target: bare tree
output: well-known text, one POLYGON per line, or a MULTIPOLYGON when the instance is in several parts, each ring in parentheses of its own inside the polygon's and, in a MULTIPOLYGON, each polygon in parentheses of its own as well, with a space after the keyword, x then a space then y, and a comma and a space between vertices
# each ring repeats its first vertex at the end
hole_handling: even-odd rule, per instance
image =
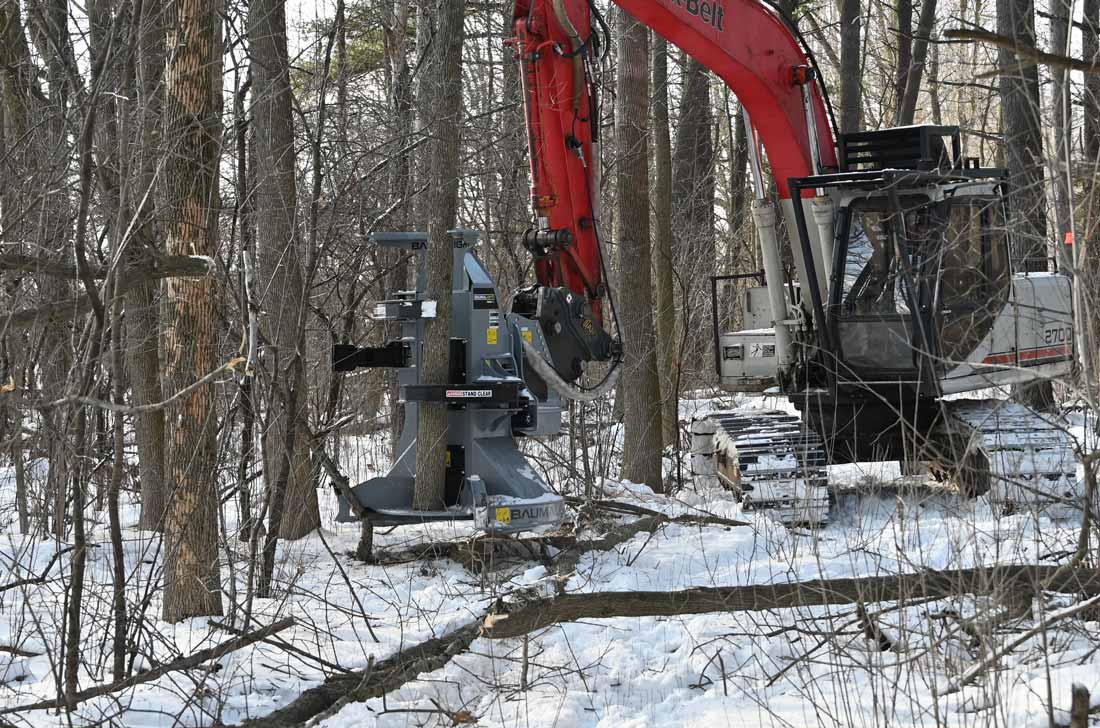
POLYGON ((840 131, 844 133, 857 131, 862 128, 862 90, 861 17, 860 0, 840 0, 840 51, 839 64, 841 113, 840 124, 840 131))
POLYGON ((673 278, 674 268, 672 218, 672 158, 669 119, 668 68, 668 42, 654 33, 652 39, 653 49, 652 72, 654 159, 653 213, 654 223, 654 272, 656 299, 656 316, 659 374, 662 404, 662 441, 667 446, 677 441, 678 397, 676 314, 673 278))
POLYGON ((620 257, 620 294, 619 312, 622 317, 626 350, 619 396, 628 391, 624 404, 623 478, 647 485, 657 491, 662 490, 661 453, 662 426, 661 395, 657 372, 657 350, 654 332, 649 217, 648 163, 649 75, 648 30, 621 11, 619 24, 616 129, 619 162, 616 175, 617 213, 617 235, 620 257))
MULTIPOLYGON (((221 132, 221 3, 217 0, 198 2, 172 1, 166 19, 168 54, 165 75, 164 136, 166 145, 164 206, 169 217, 167 239, 169 253, 184 255, 214 255, 217 245, 218 166, 221 132)), ((204 384, 169 405, 166 414, 167 429, 166 472, 170 496, 164 529, 165 551, 163 617, 173 623, 193 616, 222 614, 221 585, 218 558, 218 491, 216 479, 215 411, 212 387, 204 384)), ((215 368, 215 305, 213 280, 172 279, 166 286, 167 325, 165 332, 165 389, 168 394, 181 391, 215 368)))
MULTIPOLYGON (((1009 206, 1014 245, 1013 255, 1025 271, 1047 271, 1047 235, 1043 145, 1040 117, 1041 112, 1038 67, 1031 63, 1021 63, 1015 52, 1008 48, 1000 48, 998 52, 1002 145, 1004 160, 1012 179, 1012 202, 1009 206)), ((1035 47, 1035 10, 1033 0, 997 0, 997 31, 1028 47, 1035 47)), ((1053 407, 1053 393, 1050 381, 1020 386, 1015 396, 1033 406, 1047 408, 1053 407)))
MULTIPOLYGON (((449 374, 450 336, 452 301, 453 242, 449 232, 456 224, 463 103, 462 98, 462 49, 464 34, 465 3, 458 0, 442 0, 439 9, 438 27, 431 70, 433 120, 432 129, 426 296, 436 301, 436 317, 426 322, 424 347, 420 382, 427 384, 446 384, 449 374)), ((444 497, 447 411, 443 403, 422 403, 418 414, 416 475, 413 507, 424 510, 442 508, 444 497)))
POLYGON ((256 160, 254 199, 259 270, 260 333, 264 343, 263 366, 266 376, 262 390, 266 408, 266 426, 263 431, 265 459, 264 472, 269 494, 269 537, 298 539, 321 525, 304 429, 298 426, 292 439, 286 435, 292 421, 303 416, 304 396, 292 397, 292 392, 306 388, 305 369, 302 362, 306 313, 303 274, 303 254, 298 225, 294 136, 284 0, 255 0, 250 4, 249 33, 253 87, 253 120, 256 160), (274 492, 284 466, 289 469, 285 493, 274 492))

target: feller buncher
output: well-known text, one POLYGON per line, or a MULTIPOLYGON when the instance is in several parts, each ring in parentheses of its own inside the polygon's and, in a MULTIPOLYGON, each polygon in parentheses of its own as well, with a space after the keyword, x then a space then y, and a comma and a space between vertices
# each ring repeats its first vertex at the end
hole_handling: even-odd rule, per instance
MULTIPOLYGON (((694 425, 693 468, 700 478, 717 479, 741 494, 748 508, 767 510, 786 523, 824 523, 832 503, 826 465, 866 460, 920 461, 955 479, 968 494, 987 492, 997 508, 1078 508, 1082 496, 1071 444, 1063 430, 1021 404, 957 395, 1066 376, 1074 362, 1071 280, 1017 258, 1005 204, 1011 183, 1006 172, 963 155, 957 127, 913 126, 839 135, 815 61, 794 23, 768 0, 614 0, 629 14, 707 67, 738 96, 750 135, 750 165, 755 195, 752 210, 762 260, 761 285, 744 290, 746 331, 722 332, 714 315, 714 350, 721 387, 731 392, 765 392, 786 397, 798 412, 746 410, 717 413, 694 425)), ((418 379, 425 319, 433 315, 421 268, 417 287, 378 305, 376 317, 401 321, 401 337, 380 348, 336 347, 333 365, 342 371, 368 366, 398 367, 406 418, 397 461, 388 473, 353 488, 359 509, 342 499, 342 519, 355 520, 355 510, 381 525, 471 518, 483 530, 500 533, 557 526, 564 504, 516 449, 515 438, 558 433, 564 399, 598 399, 613 388, 625 347, 606 283, 599 208, 599 54, 608 44, 608 29, 591 0, 519 0, 510 45, 520 66, 529 150, 533 226, 522 239, 535 260, 536 284, 515 293, 506 312, 495 283, 475 253, 476 233, 455 230, 450 381, 442 385, 418 379), (418 407, 428 401, 449 407, 446 510, 412 510, 418 407), (602 382, 586 389, 578 385, 587 363, 610 362, 602 382)), ((424 234, 380 234, 375 243, 422 253, 424 234)), ((729 277, 712 279, 713 299, 729 277)))

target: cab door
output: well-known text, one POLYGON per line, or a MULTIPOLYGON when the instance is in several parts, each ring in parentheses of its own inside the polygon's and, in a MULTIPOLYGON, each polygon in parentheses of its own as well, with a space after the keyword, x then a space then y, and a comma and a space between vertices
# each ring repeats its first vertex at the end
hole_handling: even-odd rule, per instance
POLYGON ((924 266, 921 255, 911 256, 912 241, 925 239, 929 224, 927 197, 902 198, 899 207, 884 197, 854 202, 842 212, 840 223, 838 262, 830 309, 841 361, 839 375, 869 382, 898 381, 918 384, 925 357, 920 315, 923 284, 919 279, 924 266))
POLYGON ((950 372, 965 364, 992 356, 1002 358, 1015 356, 1016 320, 1020 305, 1028 297, 1014 287, 1010 273, 1008 244, 1002 200, 998 197, 974 197, 953 198, 945 204, 937 307, 939 351, 946 371, 950 372))

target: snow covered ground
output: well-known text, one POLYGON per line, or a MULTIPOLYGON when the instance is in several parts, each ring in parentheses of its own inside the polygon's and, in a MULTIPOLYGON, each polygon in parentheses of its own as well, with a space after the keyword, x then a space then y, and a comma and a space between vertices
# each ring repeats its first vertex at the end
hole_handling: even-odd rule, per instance
MULTIPOLYGON (((963 624, 991 607, 982 599, 964 598, 906 605, 865 605, 894 646, 883 652, 866 636, 853 605, 657 618, 621 618, 557 625, 515 640, 479 639, 444 667, 376 700, 348 705, 322 724, 331 727, 451 725, 471 717, 481 726, 1042 726, 1067 723, 1071 682, 1086 684, 1100 705, 1100 623, 1069 619, 1022 645, 974 686, 942 694, 966 669, 1067 601, 1036 604, 1032 614, 976 637, 963 624)), ((198 619, 173 626, 160 622, 158 538, 136 529, 137 509, 125 511, 129 610, 145 610, 148 620, 130 639, 161 663, 231 638, 212 622, 241 624, 251 609, 250 629, 293 615, 298 626, 277 636, 299 649, 295 653, 264 642, 216 661, 217 669, 174 673, 119 694, 87 701, 71 719, 43 710, 0 716, 20 726, 86 725, 97 722, 136 726, 229 724, 264 715, 340 670, 358 670, 403 648, 471 623, 499 597, 530 587, 552 593, 551 578, 540 564, 514 565, 484 578, 444 559, 381 566, 360 564, 347 556, 358 540, 358 526, 334 526, 335 501, 326 489, 323 495, 325 530, 279 549, 277 599, 248 601, 247 544, 231 539, 222 559, 227 615, 221 620, 198 619)), ((833 522, 818 532, 787 530, 760 514, 745 514, 727 492, 685 490, 670 498, 613 478, 599 482, 602 496, 672 514, 710 514, 749 521, 748 527, 671 524, 623 543, 612 551, 585 554, 565 588, 578 593, 760 584, 828 577, 883 575, 996 563, 1059 563, 1076 546, 1077 524, 1021 514, 997 519, 985 501, 966 502, 951 493, 902 488, 895 465, 834 467, 833 481, 861 486, 861 494, 841 495, 833 522)), ((45 582, 0 592, 0 710, 56 697, 68 554, 54 562, 45 582)), ((92 549, 82 688, 109 682, 110 554, 103 522, 92 536, 105 545, 92 549)), ((21 538, 9 522, 0 536, 0 586, 42 573, 58 549, 53 542, 21 538)), ((435 525, 376 533, 375 551, 471 535, 464 525, 435 525)), ((0 525, 11 517, 11 473, 0 469, 0 525)), ((360 478, 378 468, 376 456, 355 462, 343 461, 360 478)), ((702 400, 683 404, 685 417, 712 405, 702 400)), ((538 462, 552 472, 560 459, 548 457, 538 462)), ((231 532, 235 517, 230 502, 224 510, 231 532)), ((564 439, 551 446, 566 452, 564 439)))

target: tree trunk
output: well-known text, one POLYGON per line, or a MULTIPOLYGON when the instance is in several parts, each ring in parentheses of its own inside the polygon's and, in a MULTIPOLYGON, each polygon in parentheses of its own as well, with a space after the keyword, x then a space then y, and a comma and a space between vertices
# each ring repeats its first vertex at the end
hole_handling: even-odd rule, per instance
MULTIPOLYGON (((132 401, 135 406, 149 405, 159 400, 161 395, 161 366, 157 335, 159 328, 158 309, 154 295, 155 283, 142 283, 126 295, 126 359, 132 391, 132 401)), ((135 440, 138 454, 141 500, 140 529, 162 531, 168 497, 165 479, 165 414, 163 410, 154 410, 134 415, 135 440)))
MULTIPOLYGON (((50 257, 70 258, 71 254, 70 207, 68 194, 45 194, 57 187, 57 181, 70 175, 71 129, 66 127, 69 85, 60 54, 68 44, 66 3, 48 0, 37 3, 34 11, 48 22, 34 24, 33 41, 40 58, 45 61, 47 95, 42 94, 37 79, 38 67, 32 59, 17 1, 0 2, 0 64, 4 78, 3 88, 9 153, 18 174, 15 193, 4 202, 16 205, 5 217, 18 222, 3 231, 18 241, 27 241, 50 257)), ((43 414, 43 428, 48 436, 46 502, 42 518, 51 524, 55 539, 64 539, 66 524, 66 494, 72 472, 74 445, 71 434, 67 432, 65 411, 51 410, 43 414)), ((53 399, 64 395, 72 360, 72 333, 62 321, 43 315, 35 333, 41 343, 43 396, 53 399)), ((65 299, 71 291, 70 283, 47 276, 37 286, 42 302, 65 299)))
POLYGON ((933 44, 930 51, 929 72, 929 90, 932 119, 932 123, 936 125, 943 125, 943 117, 940 86, 940 48, 938 44, 933 44))
MULTIPOLYGON (((1095 387, 1095 377, 1100 365, 1100 316, 1096 312, 1100 279, 1100 168, 1100 75, 1086 74, 1082 97, 1084 128, 1084 151, 1085 177, 1089 182, 1085 185, 1080 236, 1083 243, 1078 253, 1078 275, 1084 279, 1078 282, 1084 305, 1077 312, 1086 318, 1078 328, 1085 334, 1080 345, 1084 351, 1083 375, 1092 377, 1089 387, 1095 387)), ((1084 0, 1082 11, 1083 17, 1082 44, 1083 57, 1096 63, 1100 58, 1100 0, 1084 0)))
POLYGON ((672 189, 672 167, 668 89, 668 43, 655 33, 652 37, 653 47, 653 134, 655 146, 653 204, 655 229, 654 250, 654 267, 659 381, 662 404, 662 441, 665 446, 675 444, 678 431, 678 382, 676 359, 678 348, 673 276, 672 189))
MULTIPOLYGON (((408 39, 406 27, 412 8, 408 0, 396 3, 392 21, 395 28, 387 37, 387 52, 391 73, 390 102, 395 115, 400 148, 393 166, 393 181, 391 185, 392 204, 396 205, 391 217, 393 222, 390 228, 399 231, 409 230, 414 216, 413 192, 416 181, 411 175, 417 159, 424 155, 409 150, 415 138, 414 92, 412 71, 408 62, 408 39)), ((398 402, 400 397, 397 370, 388 370, 383 374, 391 411, 390 446, 391 459, 395 462, 400 455, 397 451, 405 419, 404 406, 398 402)), ((406 289, 408 285, 408 255, 402 250, 383 251, 382 262, 391 273, 379 282, 384 289, 383 295, 406 289)), ((427 36, 431 29, 429 24, 417 23, 415 41, 418 49, 428 49, 427 36)), ((392 335, 399 336, 398 325, 393 325, 392 335)))
MULTIPOLYGON (((434 118, 431 129, 430 196, 427 261, 427 299, 436 301, 436 317, 425 321, 425 335, 420 383, 425 384, 444 384, 448 382, 452 301, 453 243, 448 231, 455 227, 457 214, 463 105, 462 92, 462 48, 464 36, 465 3, 458 0, 442 0, 439 6, 439 20, 429 77, 432 88, 434 118)), ((421 403, 418 415, 416 476, 413 507, 420 510, 433 510, 444 507, 445 461, 447 438, 447 409, 442 403, 421 403)))
POLYGON ((259 269, 260 333, 265 344, 263 362, 267 375, 260 393, 267 408, 267 427, 263 430, 265 483, 270 491, 286 463, 290 467, 281 522, 270 526, 268 533, 290 540, 301 538, 320 526, 319 510, 304 430, 298 426, 294 440, 285 438, 291 419, 303 417, 307 398, 300 393, 307 385, 303 368, 295 363, 303 354, 306 313, 301 248, 297 227, 297 198, 294 142, 292 119, 293 99, 290 86, 285 9, 285 0, 252 0, 249 16, 249 41, 253 87, 253 120, 256 160, 254 199, 259 269), (296 407, 291 407, 292 390, 299 390, 296 407))
MULTIPOLYGON (((242 297, 249 338, 258 337, 258 323, 256 280, 257 256, 256 252, 254 199, 253 195, 255 174, 254 144, 250 144, 251 129, 245 103, 252 80, 249 76, 234 89, 234 123, 236 154, 235 192, 237 224, 240 242, 242 297)), ((250 543, 254 527, 252 477, 256 452, 256 361, 248 363, 252 369, 241 378, 238 388, 240 399, 241 429, 237 467, 238 520, 238 538, 241 542, 250 543)), ((249 341, 249 356, 255 358, 256 354, 251 347, 260 345, 258 341, 249 341)))
MULTIPOLYGON (((14 437, 11 449, 11 457, 14 473, 16 492, 16 503, 20 534, 27 535, 30 531, 30 513, 28 505, 28 498, 22 434, 23 427, 22 408, 14 407, 13 429, 14 437)), ((21 377, 16 380, 17 386, 21 385, 21 377)))
POLYGON ((913 44, 911 64, 905 79, 905 84, 899 104, 896 124, 901 125, 910 125, 914 123, 915 113, 930 42, 930 37, 935 23, 937 4, 936 0, 922 0, 921 10, 913 44))
POLYGON ((629 391, 624 403, 623 478, 638 483, 643 483, 658 492, 662 490, 662 417, 653 311, 649 219, 648 164, 649 72, 648 31, 620 10, 616 126, 619 162, 616 177, 618 231, 621 275, 619 313, 622 317, 626 351, 620 392, 629 391))
MULTIPOLYGON (((426 139, 431 121, 432 80, 428 78, 435 31, 435 4, 430 0, 415 0, 415 45, 417 56, 416 65, 419 69, 415 88, 409 90, 413 95, 413 107, 408 114, 408 123, 413 132, 404 142, 407 148, 426 139)), ((418 187, 429 174, 431 144, 422 143, 409 156, 409 171, 406 177, 406 186, 399 192, 405 196, 406 203, 401 207, 408 229, 423 230, 427 227, 429 194, 418 194, 418 187)), ((395 461, 399 457, 398 447, 405 423, 405 407, 398 401, 400 397, 397 373, 393 371, 386 374, 389 405, 391 410, 390 443, 391 459, 395 461)), ((408 256, 400 254, 386 283, 388 291, 407 289, 409 275, 408 256)))
MULTIPOLYGON (((138 56, 138 91, 142 112, 140 130, 139 162, 131 199, 135 201, 135 213, 142 239, 155 250, 160 250, 159 238, 154 219, 153 196, 145 193, 153 185, 160 152, 163 97, 163 74, 165 63, 165 9, 154 3, 143 3, 141 17, 133 19, 140 24, 138 56)), ((132 390, 132 402, 136 406, 153 404, 161 399, 161 364, 158 339, 160 322, 156 297, 157 285, 151 281, 134 287, 126 296, 126 359, 132 390)), ((168 495, 165 474, 165 412, 158 409, 135 415, 134 425, 139 464, 141 502, 140 529, 162 530, 167 507, 168 495)))
MULTIPOLYGON (((36 146, 29 135, 32 100, 40 94, 25 37, 17 2, 0 2, 0 135, 3 139, 0 171, 9 182, 0 191, 0 240, 31 240, 29 220, 31 216, 26 192, 36 187, 31 183, 36 146)), ((23 517, 26 506, 26 482, 23 462, 21 409, 16 405, 14 419, 14 439, 11 454, 16 477, 17 501, 23 505, 20 515, 21 533, 28 533, 31 519, 23 517)), ((4 303, 12 306, 23 287, 17 282, 4 282, 4 303)), ((20 332, 5 332, 13 361, 21 349, 20 332)), ((24 369, 24 376, 15 375, 16 365, 9 359, 9 366, 17 387, 24 388, 29 377, 24 369)), ((37 518, 45 525, 48 521, 47 509, 43 506, 35 508, 37 518)))
MULTIPOLYGON (((1040 124, 1040 91, 1037 65, 1021 64, 1012 49, 1000 48, 998 52, 998 64, 1002 71, 999 78, 1001 101, 1001 126, 1004 160, 1012 180, 1009 206, 1014 256, 1020 269, 1026 271, 1047 271, 1046 250, 1047 246, 1046 205, 1042 135, 1040 124)), ((1029 47, 1035 47, 1034 16, 1034 0, 997 0, 997 31, 1029 47)), ((1018 386, 1013 395, 1021 402, 1040 409, 1048 409, 1054 404, 1051 382, 1036 382, 1018 386)))
POLYGON ((412 197, 412 227, 418 230, 426 229, 431 211, 431 189, 423 193, 415 192, 421 181, 429 178, 431 155, 434 146, 430 143, 430 131, 437 112, 433 107, 435 81, 432 75, 433 58, 438 52, 439 42, 437 13, 441 12, 437 0, 416 0, 416 42, 418 73, 415 94, 415 108, 416 112, 415 129, 419 144, 413 156, 413 170, 411 175, 409 192, 412 197))
POLYGON ((965 594, 988 595, 1007 599, 1016 594, 1031 596, 1046 589, 1097 594, 1100 587, 1094 570, 1080 569, 1060 572, 1055 566, 1012 565, 939 571, 809 580, 796 582, 717 587, 696 587, 675 591, 650 591, 571 593, 521 604, 510 611, 486 616, 481 634, 488 639, 500 639, 518 636, 562 622, 622 617, 669 616, 715 612, 757 611, 830 605, 917 601, 965 594))
POLYGON ((840 131, 846 133, 859 131, 862 127, 862 76, 861 31, 861 12, 859 0, 840 0, 840 88, 841 104, 840 131))
MULTIPOLYGON (((1014 254, 1026 271, 1046 271, 1046 234, 1042 136, 1040 124, 1040 91, 1037 65, 1022 64, 1012 49, 998 48, 998 62, 1003 71, 999 78, 1001 101, 1001 128, 1005 163, 1012 177, 1012 199, 1009 207, 1013 214, 1014 254)), ((1035 46, 1033 0, 998 0, 997 7, 998 32, 1031 47, 1035 46)))
MULTIPOLYGON (((168 6, 166 39, 169 52, 165 74, 165 207, 169 215, 167 241, 170 254, 215 256, 217 246, 218 164, 221 133, 221 76, 222 72, 221 1, 191 2, 175 0, 168 6)), ((170 497, 165 522, 165 550, 163 618, 169 622, 222 613, 218 551, 218 490, 216 478, 216 416, 212 386, 205 384, 167 407, 166 475, 170 497)), ((173 395, 216 367, 214 281, 205 279, 170 279, 166 286, 167 305, 165 395, 173 395)))
MULTIPOLYGON (((1056 235, 1055 243, 1061 252, 1064 247, 1063 242, 1066 234, 1071 231, 1071 199, 1067 176, 1069 160, 1067 156, 1067 101, 1066 94, 1069 72, 1062 69, 1052 68, 1050 72, 1052 79, 1051 104, 1055 148, 1051 157, 1057 161, 1054 165, 1054 196, 1056 235)), ((1056 54, 1069 55, 1070 2, 1064 0, 1052 0, 1050 26, 1051 42, 1050 51, 1056 54)), ((1064 272, 1069 272, 1073 261, 1066 255, 1067 260, 1059 260, 1059 267, 1064 272)))
POLYGON ((749 143, 743 110, 739 102, 731 112, 728 88, 724 90, 726 112, 729 125, 732 129, 729 189, 729 225, 732 238, 723 268, 726 272, 736 272, 740 270, 757 270, 759 266, 756 261, 755 238, 747 226, 751 224, 751 217, 748 213, 748 202, 750 191, 747 168, 748 163, 749 143), (746 240, 750 241, 748 250, 744 248, 746 240), (746 257, 748 265, 744 267, 746 257))
POLYGON ((894 88, 895 114, 900 110, 912 64, 912 34, 913 0, 895 0, 895 15, 897 44, 896 49, 896 63, 894 75, 894 88))
MULTIPOLYGON (((714 223, 715 179, 715 153, 709 87, 710 72, 696 60, 689 60, 684 71, 684 83, 672 162, 672 187, 673 231, 676 241, 675 253, 685 300, 682 307, 685 328, 689 332, 706 332, 707 288, 704 283, 715 270, 716 258, 714 223)), ((710 337, 703 335, 691 335, 682 358, 696 374, 712 359, 709 353, 710 337)))

